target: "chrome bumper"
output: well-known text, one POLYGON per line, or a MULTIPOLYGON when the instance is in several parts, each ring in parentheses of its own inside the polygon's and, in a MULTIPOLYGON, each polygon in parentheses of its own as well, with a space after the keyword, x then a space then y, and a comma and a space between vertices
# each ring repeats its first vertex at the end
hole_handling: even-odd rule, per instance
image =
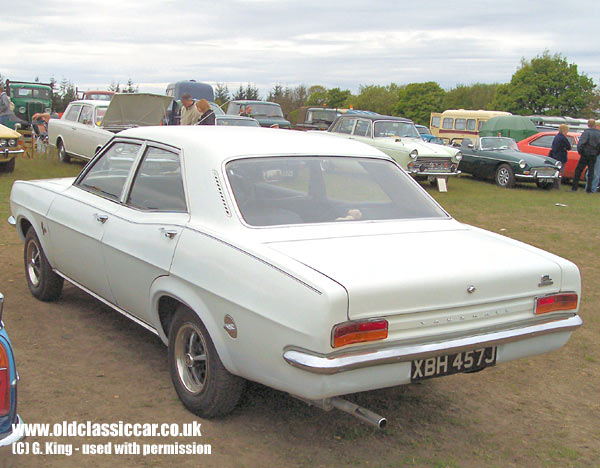
POLYGON ((462 171, 450 172, 426 172, 410 171, 409 169, 409 174, 415 176, 425 177, 430 176, 434 177, 449 176, 456 176, 462 173, 460 172, 462 171))
POLYGON ((527 175, 523 174, 515 174, 516 179, 535 180, 554 180, 559 178, 560 176, 560 171, 557 170, 556 174, 552 175, 539 175, 536 173, 527 175))
MULTIPOLYGON (((394 343, 375 348, 364 348, 344 350, 328 354, 315 353, 302 349, 291 347, 284 349, 283 358, 288 364, 313 373, 329 375, 351 370, 381 365, 401 363, 446 354, 451 354, 483 347, 494 346, 524 340, 538 336, 552 333, 569 332, 581 326, 583 322, 578 315, 570 313, 548 317, 541 323, 513 324, 513 328, 490 332, 466 337, 454 338, 441 341, 420 343, 394 343)), ((545 317, 537 317, 533 320, 543 320, 545 317)))
POLYGON ((11 149, 5 148, 1 150, 0 151, 0 158, 5 159, 12 159, 13 155, 14 156, 25 153, 23 149, 11 149))
POLYGON ((0 447, 8 446, 14 443, 18 442, 24 438, 24 436, 20 428, 23 424, 21 417, 17 415, 17 419, 12 432, 7 436, 1 439, 0 440, 0 447))

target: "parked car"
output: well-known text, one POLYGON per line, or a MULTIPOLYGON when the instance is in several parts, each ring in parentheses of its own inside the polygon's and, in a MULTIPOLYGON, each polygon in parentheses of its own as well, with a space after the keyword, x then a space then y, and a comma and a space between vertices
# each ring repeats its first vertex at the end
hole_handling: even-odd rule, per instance
POLYGON ((236 116, 232 115, 217 115, 215 119, 218 126, 238 126, 257 127, 261 127, 257 120, 249 117, 236 116))
POLYGON ((293 126, 294 129, 301 130, 327 130, 336 118, 342 113, 337 110, 325 108, 303 106, 298 109, 298 115, 297 124, 293 126))
POLYGON ((276 126, 280 128, 290 129, 290 122, 284 118, 283 113, 279 104, 273 102, 246 100, 229 101, 226 113, 230 115, 238 115, 242 112, 247 113, 248 109, 251 108, 251 113, 247 115, 257 120, 262 127, 271 127, 276 126))
POLYGON ((160 125, 165 118, 167 106, 172 102, 172 97, 143 93, 134 94, 116 94, 110 102, 104 101, 75 101, 71 102, 60 119, 50 119, 48 126, 48 138, 49 144, 57 148, 59 160, 63 162, 69 162, 72 157, 89 160, 117 133, 130 127, 160 125))
POLYGON ((498 186, 506 188, 513 187, 516 181, 525 182, 535 182, 538 187, 548 189, 552 187, 558 179, 561 163, 551 158, 541 156, 520 151, 516 143, 512 138, 504 137, 482 137, 474 143, 469 139, 463 139, 461 145, 463 156, 461 163, 461 170, 478 178, 493 179, 498 186))
POLYGON ((172 97, 174 101, 179 101, 184 93, 190 94, 192 98, 197 100, 204 99, 210 102, 214 102, 214 91, 211 85, 207 83, 198 82, 194 80, 184 80, 176 82, 169 83, 164 94, 172 97))
POLYGON ((460 174, 458 167, 462 157, 459 149, 424 142, 412 121, 404 118, 374 114, 351 114, 347 113, 339 117, 328 130, 329 134, 366 143, 386 153, 399 163, 401 167, 417 178, 426 178, 434 185, 438 178, 446 178, 460 174))
POLYGON ((82 95, 77 97, 81 100, 87 100, 106 101, 110 101, 115 94, 115 92, 111 91, 91 90, 92 91, 79 92, 78 94, 82 95))
POLYGON ((421 125, 419 125, 415 124, 415 127, 419 133, 422 139, 427 142, 432 142, 432 141, 438 143, 439 144, 443 144, 443 140, 433 135, 428 127, 421 125))
POLYGON ((31 123, 33 115, 39 113, 50 113, 52 105, 52 85, 48 83, 17 81, 13 80, 6 80, 6 91, 11 100, 14 105, 14 119, 10 121, 8 126, 14 130, 16 122, 20 124, 22 128, 28 127, 31 123))
MULTIPOLYGON (((548 156, 552 145, 552 142, 558 131, 547 131, 538 133, 523 140, 518 143, 519 149, 524 152, 548 156)), ((576 166, 579 161, 580 156, 577 150, 578 140, 581 134, 573 132, 568 132, 567 137, 572 146, 572 150, 567 152, 567 156, 568 160, 564 167, 563 178, 568 179, 573 179, 576 166)), ((581 176, 581 180, 585 182, 587 171, 587 166, 585 171, 581 176)))
POLYGON ((203 417, 214 417, 232 412, 242 395, 245 380, 257 381, 322 407, 343 409, 381 428, 386 420, 338 397, 347 394, 414 382, 460 372, 473 372, 511 360, 561 348, 579 324, 580 273, 574 263, 525 244, 454 220, 393 160, 373 147, 312 132, 213 126, 132 128, 117 135, 76 178, 14 182, 11 195, 11 221, 24 243, 25 277, 31 294, 42 301, 58 299, 64 278, 160 337, 168 347, 169 365, 174 387, 186 408, 203 417))
POLYGON ((4 301, 4 297, 0 292, 0 447, 8 446, 22 438, 22 433, 18 427, 23 424, 21 419, 17 413, 17 386, 18 376, 12 346, 2 320, 2 316, 4 301))
POLYGON ((10 128, 0 124, 0 171, 9 172, 14 172, 16 156, 23 154, 24 150, 19 145, 20 134, 10 128))

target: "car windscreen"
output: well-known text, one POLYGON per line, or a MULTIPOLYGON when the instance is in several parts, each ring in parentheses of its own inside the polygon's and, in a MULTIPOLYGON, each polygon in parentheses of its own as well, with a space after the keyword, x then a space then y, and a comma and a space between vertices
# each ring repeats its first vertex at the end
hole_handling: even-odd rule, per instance
POLYGON ((259 123, 253 119, 243 119, 237 118, 237 119, 217 117, 216 121, 216 125, 227 126, 241 126, 256 127, 260 127, 259 123))
POLYGON ((374 131, 374 137, 405 137, 420 138, 420 135, 412 122, 391 121, 379 121, 375 122, 374 131))
POLYGON ((24 98, 30 97, 41 99, 50 99, 50 90, 42 88, 32 88, 20 87, 15 89, 12 93, 12 97, 24 98))
POLYGON ((103 118, 106 112, 107 108, 108 107, 97 107, 96 110, 96 124, 97 126, 101 126, 102 124, 103 118))
POLYGON ((331 123, 335 120, 338 115, 337 111, 331 110, 323 110, 320 109, 316 110, 309 110, 308 115, 306 121, 310 123, 315 122, 331 123))
POLYGON ((519 151, 519 149, 516 143, 512 138, 498 137, 481 137, 480 140, 480 145, 482 150, 504 150, 508 149, 512 150, 519 151))
POLYGON ((98 94, 86 94, 86 99, 94 100, 109 101, 112 99, 113 95, 109 94, 100 93, 98 94))
POLYGON ((283 118, 283 114, 281 108, 278 106, 265 104, 255 103, 250 103, 245 106, 242 105, 242 109, 246 109, 246 113, 249 106, 251 108, 250 115, 252 117, 256 117, 283 118))
POLYGON ((238 159, 226 164, 226 172, 241 214, 246 223, 253 226, 268 226, 296 224, 391 220, 426 218, 447 218, 446 213, 404 172, 391 161, 380 159, 351 157, 290 156, 238 159))

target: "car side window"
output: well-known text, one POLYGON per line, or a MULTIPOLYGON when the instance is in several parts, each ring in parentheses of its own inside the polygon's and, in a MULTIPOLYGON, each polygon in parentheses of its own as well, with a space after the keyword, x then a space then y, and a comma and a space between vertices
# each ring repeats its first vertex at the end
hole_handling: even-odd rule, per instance
POLYGON ((453 129, 453 118, 444 118, 443 121, 442 128, 445 129, 453 129))
POLYGON ((92 167, 87 171, 83 177, 77 184, 81 188, 88 191, 113 200, 120 200, 126 182, 132 166, 140 149, 141 145, 137 143, 119 142, 115 142, 94 162, 92 167))
POLYGON ((83 124, 84 125, 91 125, 93 120, 93 108, 90 106, 83 106, 80 114, 78 120, 78 122, 83 124))
POLYGON ((439 128, 440 124, 440 117, 438 116, 433 116, 431 120, 431 127, 438 128, 439 128))
POLYGON ((78 116, 80 110, 82 106, 80 105, 74 105, 69 108, 69 109, 65 115, 65 117, 64 115, 65 120, 73 121, 77 121, 78 116))
POLYGON ((458 118, 455 121, 455 129, 458 130, 465 130, 466 128, 466 119, 458 118))
POLYGON ((187 210, 179 155, 171 151, 155 147, 148 147, 135 176, 127 202, 130 206, 142 210, 153 211, 186 212, 187 210))
POLYGON ((554 135, 544 135, 531 142, 530 145, 536 147, 551 148, 553 139, 554 139, 554 135))
POLYGON ((358 120, 355 127, 354 131, 354 135, 359 136, 370 137, 371 135, 371 122, 367 120, 358 120))
POLYGON ((355 121, 355 119, 341 119, 337 126, 336 127, 335 131, 339 133, 347 134, 351 134, 355 121))

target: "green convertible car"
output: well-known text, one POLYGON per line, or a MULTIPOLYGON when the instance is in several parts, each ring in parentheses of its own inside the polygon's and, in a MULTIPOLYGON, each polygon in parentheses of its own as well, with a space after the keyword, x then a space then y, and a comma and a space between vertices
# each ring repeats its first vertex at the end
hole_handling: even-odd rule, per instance
POLYGON ((461 150, 463 157, 459 167, 462 172, 470 174, 477 178, 493 179, 498 186, 508 188, 514 186, 516 181, 525 182, 535 182, 538 187, 548 189, 552 187, 560 174, 561 163, 549 157, 521 152, 513 139, 505 137, 482 137, 475 143, 468 139, 464 139, 461 144, 461 150))

